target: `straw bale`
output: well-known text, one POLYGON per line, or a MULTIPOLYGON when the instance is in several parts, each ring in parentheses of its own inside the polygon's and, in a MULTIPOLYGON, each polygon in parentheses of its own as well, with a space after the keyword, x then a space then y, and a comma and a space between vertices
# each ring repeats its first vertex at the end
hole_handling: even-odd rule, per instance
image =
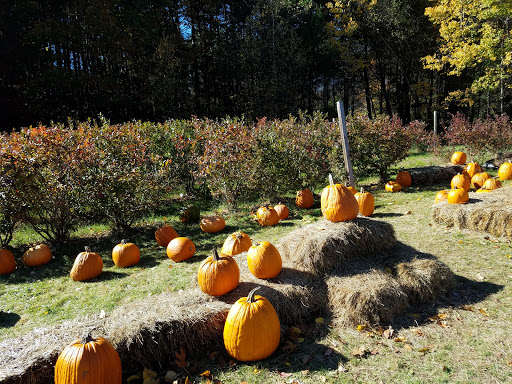
POLYGON ((404 312, 408 306, 408 298, 401 286, 389 273, 381 270, 372 270, 367 273, 350 276, 339 276, 335 275, 328 277, 326 281, 329 305, 335 322, 340 324, 355 325, 376 325, 382 323, 389 323, 397 316, 404 312))
POLYGON ((429 186, 433 185, 450 183, 452 178, 463 170, 463 167, 459 166, 426 166, 424 167, 407 169, 411 175, 412 183, 413 186, 429 186))
POLYGON ((288 262, 298 270, 310 272, 320 276, 330 272, 351 260, 374 257, 381 251, 390 247, 397 242, 392 225, 375 220, 358 217, 353 221, 333 223, 325 219, 296 229, 283 238, 277 247, 284 261, 288 262))
POLYGON ((422 303, 433 301, 442 296, 447 292, 454 288, 455 284, 455 278, 453 272, 443 263, 434 259, 420 259, 416 258, 411 261, 399 263, 396 268, 398 281, 407 295, 412 305, 422 303))
POLYGON ((468 230, 487 233, 498 237, 503 236, 512 240, 512 188, 506 186, 488 193, 481 193, 477 194, 473 192, 469 193, 470 199, 467 204, 450 204, 443 202, 434 205, 432 213, 432 220, 436 223, 451 226, 458 230, 468 230))

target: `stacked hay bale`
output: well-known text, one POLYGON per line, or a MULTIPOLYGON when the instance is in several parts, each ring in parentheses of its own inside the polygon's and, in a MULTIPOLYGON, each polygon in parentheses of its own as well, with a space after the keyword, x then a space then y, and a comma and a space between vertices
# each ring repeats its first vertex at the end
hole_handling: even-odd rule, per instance
POLYGON ((463 229, 480 232, 484 232, 498 237, 503 236, 512 239, 512 188, 508 187, 504 187, 487 193, 481 193, 469 192, 470 198, 468 204, 450 204, 443 202, 434 205, 432 213, 432 220, 436 223, 452 227, 459 230, 463 229))
POLYGON ((408 169, 414 186, 427 186, 450 183, 452 178, 463 170, 463 167, 458 165, 452 166, 429 166, 417 168, 408 169))

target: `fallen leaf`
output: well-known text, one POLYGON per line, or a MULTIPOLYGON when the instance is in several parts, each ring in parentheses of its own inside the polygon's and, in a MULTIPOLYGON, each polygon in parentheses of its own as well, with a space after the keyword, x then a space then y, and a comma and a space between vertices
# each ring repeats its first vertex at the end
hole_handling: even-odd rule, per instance
POLYGON ((362 347, 353 349, 351 352, 351 355, 354 356, 359 357, 363 357, 368 353, 367 349, 363 346, 362 347))
POLYGON ((283 377, 288 377, 292 375, 292 373, 284 372, 279 372, 279 375, 283 377))
POLYGON ((178 367, 182 368, 186 368, 188 365, 188 363, 186 361, 186 355, 184 350, 183 347, 180 347, 180 353, 176 352, 175 355, 176 357, 175 362, 178 367))
POLYGON ((424 336, 424 332, 420 329, 415 329, 414 332, 417 336, 424 336))
POLYGON ((209 370, 207 370, 200 374, 201 377, 205 377, 206 379, 211 381, 212 379, 213 381, 213 376, 209 370))
POLYGON ((375 349, 370 352, 371 355, 375 355, 379 354, 378 350, 375 350, 375 349))
POLYGON ((157 376, 157 374, 156 372, 146 368, 143 371, 143 378, 144 380, 151 379, 157 376))
POLYGON ((490 316, 486 311, 486 310, 482 308, 478 308, 478 311, 482 313, 484 315, 488 317, 490 316))
POLYGON ((392 274, 393 273, 391 268, 387 267, 386 266, 385 270, 387 273, 392 274))
POLYGON ((466 305, 461 305, 459 308, 459 309, 464 310, 470 311, 474 311, 474 308, 470 306, 466 305))
POLYGON ((394 339, 394 342, 402 342, 406 341, 406 338, 404 337, 398 337, 394 339))
POLYGON ((257 374, 258 373, 260 372, 260 369, 256 368, 254 368, 253 373, 257 374))
POLYGON ((185 380, 185 384, 193 384, 193 382, 189 379, 188 375, 185 380))
POLYGON ((291 367, 291 363, 287 362, 285 362, 285 364, 287 367, 291 367))
POLYGON ((168 382, 172 382, 177 379, 178 376, 177 373, 171 370, 169 371, 167 371, 165 377, 164 376, 164 381, 168 382))
POLYGON ((366 329, 367 327, 366 323, 365 325, 358 325, 357 328, 358 331, 362 331, 366 329))
POLYGON ((341 362, 338 366, 338 372, 347 372, 348 370, 341 362))
POLYGON ((418 352, 422 352, 423 353, 431 350, 434 347, 431 345, 429 345, 425 347, 418 350, 418 352))
POLYGON ((404 349, 408 350, 409 351, 413 351, 413 349, 412 345, 408 344, 404 344, 404 349))
POLYGON ((382 336, 386 338, 386 339, 390 339, 392 338, 394 333, 394 329, 392 329, 391 327, 383 331, 382 336))
POLYGON ((315 321, 316 324, 323 324, 324 322, 324 321, 323 317, 318 317, 320 318, 316 318, 315 321))
POLYGON ((127 380, 127 383, 131 383, 133 381, 139 381, 141 380, 140 376, 136 375, 134 375, 130 376, 127 380))

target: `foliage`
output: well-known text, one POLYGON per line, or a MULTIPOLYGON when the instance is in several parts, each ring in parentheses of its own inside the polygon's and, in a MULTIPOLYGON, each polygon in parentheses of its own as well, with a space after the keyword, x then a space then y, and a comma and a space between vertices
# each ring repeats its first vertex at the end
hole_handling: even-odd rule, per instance
POLYGON ((397 117, 378 116, 374 120, 370 120, 367 116, 361 115, 347 121, 347 128, 349 135, 351 158, 355 171, 360 178, 372 174, 378 174, 381 182, 387 181, 389 168, 394 164, 406 158, 411 145, 411 138, 407 131, 406 127, 402 125, 401 120, 397 117))
POLYGON ((444 138, 449 145, 462 145, 466 147, 470 158, 487 154, 492 154, 496 155, 500 152, 509 149, 512 145, 512 126, 509 117, 505 114, 498 116, 489 116, 484 119, 478 119, 471 123, 469 119, 463 114, 459 112, 452 116, 448 126, 445 131, 444 138))
POLYGON ((442 142, 440 134, 436 134, 432 131, 426 130, 426 124, 421 121, 416 120, 410 122, 407 126, 407 132, 411 140, 412 145, 415 145, 419 150, 424 151, 428 151, 438 155, 442 147, 442 142))

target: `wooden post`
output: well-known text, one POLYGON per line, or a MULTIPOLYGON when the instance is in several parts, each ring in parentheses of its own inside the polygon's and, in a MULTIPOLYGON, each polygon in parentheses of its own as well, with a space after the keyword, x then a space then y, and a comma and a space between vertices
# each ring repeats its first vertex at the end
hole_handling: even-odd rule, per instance
POLYGON ((345 114, 342 100, 337 102, 337 107, 339 123, 343 151, 345 166, 347 172, 349 177, 349 181, 350 185, 354 187, 354 179, 351 161, 350 156, 348 136, 346 125, 345 114))
POLYGON ((438 131, 438 112, 436 111, 434 111, 434 134, 437 135, 438 131))

